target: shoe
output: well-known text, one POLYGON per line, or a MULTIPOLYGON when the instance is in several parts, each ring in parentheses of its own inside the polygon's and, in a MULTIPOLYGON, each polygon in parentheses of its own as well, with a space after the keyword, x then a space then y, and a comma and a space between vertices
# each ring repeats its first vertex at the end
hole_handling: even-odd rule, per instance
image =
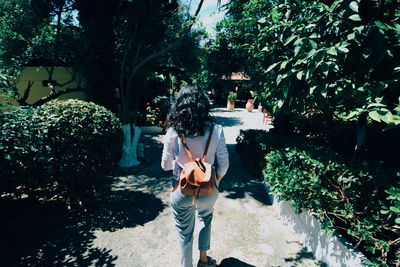
POLYGON ((197 266, 198 267, 216 267, 217 265, 216 266, 216 261, 212 258, 208 256, 207 257, 207 262, 205 262, 200 259, 199 260, 197 266))

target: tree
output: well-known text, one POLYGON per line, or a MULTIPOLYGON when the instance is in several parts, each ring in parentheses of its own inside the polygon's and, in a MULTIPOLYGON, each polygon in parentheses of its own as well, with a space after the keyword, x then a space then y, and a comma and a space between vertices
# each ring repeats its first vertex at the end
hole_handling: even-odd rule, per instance
POLYGON ((74 26, 71 14, 73 10, 71 1, 39 1, 5 0, 0 3, 0 12, 2 16, 0 23, 0 71, 2 82, 0 86, 0 90, 8 97, 14 98, 21 105, 40 105, 63 94, 75 91, 81 91, 82 87, 65 89, 60 91, 55 88, 65 86, 78 79, 79 73, 79 68, 73 68, 72 79, 63 84, 59 84, 53 80, 54 67, 59 66, 71 66, 76 67, 75 60, 80 57, 75 51, 79 38, 79 28, 74 26), (35 103, 29 104, 26 101, 29 95, 33 82, 29 81, 23 95, 19 95, 17 85, 23 68, 29 64, 33 64, 46 67, 48 74, 47 84, 50 90, 49 95, 40 100, 35 103))
POLYGON ((120 62, 120 78, 121 114, 124 130, 125 141, 123 147, 123 155, 119 165, 126 167, 136 166, 140 164, 136 157, 137 144, 141 130, 136 126, 137 110, 139 103, 142 90, 149 81, 148 74, 161 58, 166 55, 179 45, 186 37, 189 33, 202 6, 203 0, 200 1, 196 11, 194 17, 188 16, 187 25, 177 24, 170 24, 179 14, 179 10, 177 1, 168 1, 157 0, 153 1, 136 1, 132 3, 124 3, 123 8, 127 12, 119 17, 120 24, 125 25, 125 27, 120 27, 119 38, 121 45, 119 49, 121 57, 120 62), (169 24, 175 31, 168 30, 169 24), (179 26, 175 29, 173 26, 179 26))
POLYGON ((221 23, 221 29, 216 36, 222 36, 228 40, 228 47, 247 57, 248 71, 259 83, 259 94, 264 104, 270 106, 275 114, 302 114, 311 110, 324 115, 327 121, 337 120, 361 119, 366 116, 371 120, 386 123, 389 128, 400 125, 399 108, 399 72, 398 41, 399 29, 398 18, 393 16, 395 8, 380 1, 378 10, 373 6, 378 2, 368 1, 319 1, 311 4, 297 1, 260 1, 233 1, 227 6, 231 9, 230 16, 221 23))
POLYGON ((81 61, 83 72, 86 79, 86 93, 89 100, 106 107, 111 110, 117 111, 117 99, 116 90, 118 87, 118 65, 116 55, 117 47, 115 33, 115 22, 126 3, 124 1, 94 0, 75 0, 75 7, 79 13, 78 19, 82 30, 82 51, 84 56, 81 61))

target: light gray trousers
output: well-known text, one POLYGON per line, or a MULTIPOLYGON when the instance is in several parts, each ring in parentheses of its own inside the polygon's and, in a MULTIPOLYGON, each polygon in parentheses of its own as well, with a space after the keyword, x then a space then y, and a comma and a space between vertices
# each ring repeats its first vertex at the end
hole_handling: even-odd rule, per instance
POLYGON ((192 205, 193 197, 182 194, 179 186, 175 191, 170 193, 170 200, 174 222, 177 233, 180 246, 181 266, 184 267, 193 267, 193 255, 192 257, 193 245, 193 235, 195 224, 195 214, 197 208, 198 216, 198 220, 200 224, 200 229, 198 243, 198 247, 200 251, 205 251, 210 249, 211 223, 213 215, 214 206, 219 194, 217 189, 214 190, 213 194, 205 196, 200 196, 196 197, 194 206, 192 205))

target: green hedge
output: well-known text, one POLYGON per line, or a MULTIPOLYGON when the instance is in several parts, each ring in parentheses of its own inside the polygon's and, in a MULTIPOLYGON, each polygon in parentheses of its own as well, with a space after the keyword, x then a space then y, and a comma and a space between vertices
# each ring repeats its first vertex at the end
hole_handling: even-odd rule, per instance
POLYGON ((307 209, 315 213, 324 228, 329 232, 338 231, 362 251, 369 259, 368 264, 378 266, 394 266, 399 259, 400 246, 398 238, 400 222, 399 216, 400 210, 400 171, 391 169, 382 169, 379 164, 372 162, 365 163, 347 162, 345 158, 326 147, 309 144, 305 139, 301 140, 296 137, 282 136, 281 137, 261 131, 242 131, 238 141, 238 149, 242 152, 243 159, 251 161, 251 165, 258 165, 253 161, 258 160, 259 165, 264 164, 263 173, 266 184, 279 199, 290 201, 295 209, 299 212, 303 209, 307 209), (264 155, 250 156, 252 149, 264 152, 264 155))
POLYGON ((242 158, 250 169, 256 174, 261 175, 266 163, 265 159, 265 155, 273 150, 295 145, 308 143, 308 140, 305 139, 298 136, 287 135, 277 134, 260 130, 255 130, 251 129, 249 130, 241 130, 239 135, 237 139, 236 151, 238 151, 242 158))
POLYGON ((66 101, 53 101, 36 108, 18 108, 10 112, 4 113, 1 118, 0 157, 1 176, 0 191, 2 195, 12 194, 16 196, 23 194, 36 198, 49 198, 59 195, 66 201, 71 208, 81 207, 95 199, 99 196, 99 187, 101 174, 104 169, 115 161, 120 154, 122 139, 121 123, 112 112, 98 105, 78 100, 70 100, 66 101))

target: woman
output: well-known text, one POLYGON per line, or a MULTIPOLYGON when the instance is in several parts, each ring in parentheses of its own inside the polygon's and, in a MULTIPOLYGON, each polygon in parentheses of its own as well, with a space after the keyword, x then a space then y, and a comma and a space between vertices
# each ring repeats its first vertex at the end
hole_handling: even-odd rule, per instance
MULTIPOLYGON (((210 143, 209 144, 206 158, 206 162, 213 164, 216 157, 218 165, 216 171, 217 185, 226 173, 229 165, 229 160, 222 126, 215 124, 212 128, 212 119, 209 113, 210 105, 208 97, 200 87, 195 85, 183 87, 179 92, 174 103, 171 108, 166 121, 167 132, 164 141, 164 145, 161 165, 164 170, 172 170, 173 175, 172 186, 174 189, 179 179, 179 174, 184 164, 190 161, 189 157, 182 144, 181 138, 184 138, 194 158, 201 158, 204 151, 209 134, 210 128, 213 129, 210 143)), ((216 266, 215 260, 206 255, 210 247, 211 221, 213 216, 213 208, 218 196, 218 191, 216 188, 211 195, 200 196, 196 196, 193 203, 193 196, 183 195, 179 187, 175 191, 171 192, 170 199, 171 206, 180 245, 181 259, 181 266, 188 267, 192 267, 192 257, 193 233, 195 222, 195 213, 197 208, 199 220, 201 224, 201 228, 199 234, 198 246, 200 253, 200 257, 197 266, 216 266)))

